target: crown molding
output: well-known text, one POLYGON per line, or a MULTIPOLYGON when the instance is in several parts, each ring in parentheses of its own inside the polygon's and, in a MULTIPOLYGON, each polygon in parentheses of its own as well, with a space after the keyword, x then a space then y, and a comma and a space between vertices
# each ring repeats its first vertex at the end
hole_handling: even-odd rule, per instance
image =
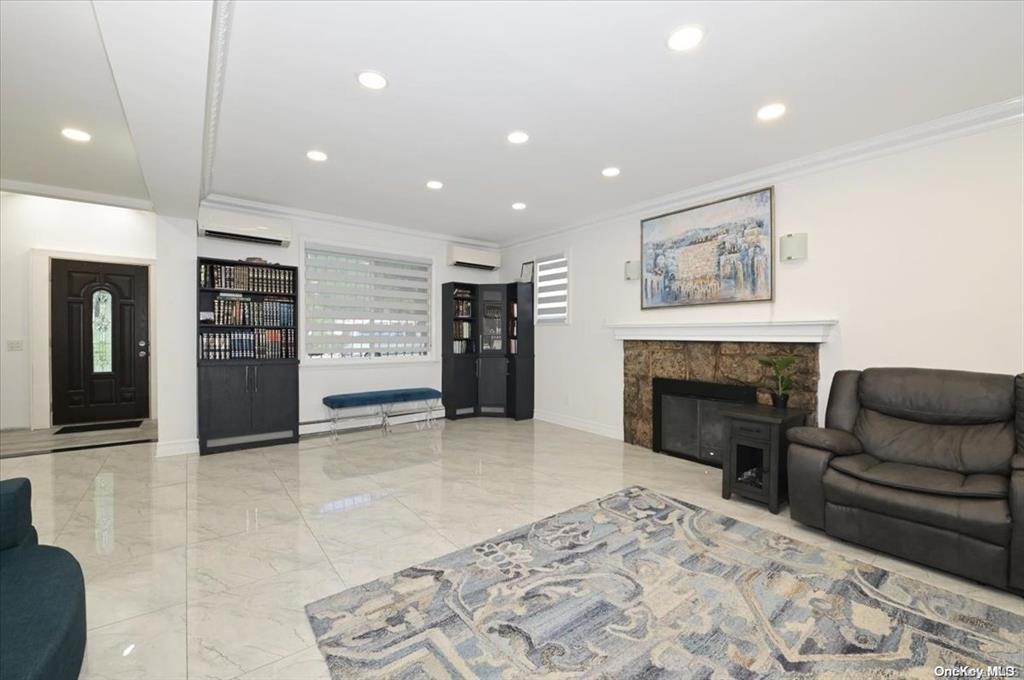
POLYGON ((65 187, 12 180, 0 177, 0 191, 39 196, 57 199, 91 203, 138 210, 153 211, 153 206, 151 200, 109 194, 65 187))
POLYGON ((331 214, 284 206, 219 194, 210 194, 200 201, 200 208, 234 211, 263 216, 280 220, 299 220, 317 222, 337 226, 349 226, 415 237, 490 249, 499 249, 499 243, 476 239, 461 238, 450 235, 387 224, 354 219, 331 214))
POLYGON ((212 188, 214 158, 219 124, 230 33, 233 18, 234 0, 215 0, 213 8, 204 127, 201 185, 201 196, 207 196, 212 188))
POLYGON ((766 167, 712 182, 605 213, 585 221, 544 233, 501 243, 502 248, 514 247, 589 228, 612 220, 645 213, 651 215, 661 214, 802 176, 911 149, 1024 121, 1024 98, 1018 97, 993 104, 973 109, 766 167))

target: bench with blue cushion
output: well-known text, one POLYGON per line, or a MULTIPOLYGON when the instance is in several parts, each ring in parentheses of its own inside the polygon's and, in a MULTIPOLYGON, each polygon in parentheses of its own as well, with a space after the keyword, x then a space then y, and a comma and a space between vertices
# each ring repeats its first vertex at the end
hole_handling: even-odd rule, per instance
POLYGON ((425 413, 428 425, 433 424, 433 412, 440 404, 442 394, 438 389, 420 387, 359 392, 330 395, 323 398, 322 402, 329 409, 332 434, 337 434, 337 429, 340 421, 350 418, 365 418, 366 414, 343 417, 339 413, 342 409, 378 406, 377 414, 381 419, 381 428, 386 432, 390 430, 390 418, 396 415, 408 415, 416 413, 425 413), (423 409, 397 413, 392 410, 397 404, 422 402, 423 409))

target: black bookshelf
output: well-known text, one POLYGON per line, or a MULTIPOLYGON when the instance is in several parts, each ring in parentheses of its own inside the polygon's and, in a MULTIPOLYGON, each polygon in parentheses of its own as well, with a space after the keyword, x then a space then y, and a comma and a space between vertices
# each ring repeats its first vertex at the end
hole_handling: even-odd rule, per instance
POLYGON ((298 441, 298 269, 294 267, 259 262, 199 258, 197 265, 197 348, 199 441, 201 454, 298 441))
POLYGON ((533 289, 530 283, 492 284, 474 284, 450 282, 442 285, 442 388, 446 417, 452 419, 475 416, 511 417, 520 420, 533 418, 534 361, 533 352, 533 289))

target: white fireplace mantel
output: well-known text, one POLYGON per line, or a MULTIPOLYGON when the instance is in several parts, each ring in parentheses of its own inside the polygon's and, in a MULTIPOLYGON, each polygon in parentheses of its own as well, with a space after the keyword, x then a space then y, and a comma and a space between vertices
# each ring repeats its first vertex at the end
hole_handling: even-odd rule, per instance
POLYGON ((701 341, 823 343, 829 339, 832 329, 838 322, 833 319, 820 320, 733 322, 669 323, 607 323, 617 340, 701 341))

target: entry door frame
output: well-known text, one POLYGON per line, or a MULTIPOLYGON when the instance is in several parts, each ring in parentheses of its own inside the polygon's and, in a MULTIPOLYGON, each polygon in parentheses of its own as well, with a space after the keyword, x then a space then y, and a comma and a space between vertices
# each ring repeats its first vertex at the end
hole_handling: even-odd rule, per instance
POLYGON ((29 252, 29 310, 46 310, 46 314, 29 314, 29 358, 31 366, 31 393, 29 419, 31 429, 44 429, 52 427, 51 299, 51 264, 53 259, 86 261, 103 263, 140 265, 148 268, 149 292, 149 328, 150 344, 149 381, 150 419, 158 413, 156 362, 154 358, 160 349, 157 345, 159 314, 156 304, 157 279, 155 266, 156 260, 152 258, 122 257, 94 253, 33 249, 29 252))

